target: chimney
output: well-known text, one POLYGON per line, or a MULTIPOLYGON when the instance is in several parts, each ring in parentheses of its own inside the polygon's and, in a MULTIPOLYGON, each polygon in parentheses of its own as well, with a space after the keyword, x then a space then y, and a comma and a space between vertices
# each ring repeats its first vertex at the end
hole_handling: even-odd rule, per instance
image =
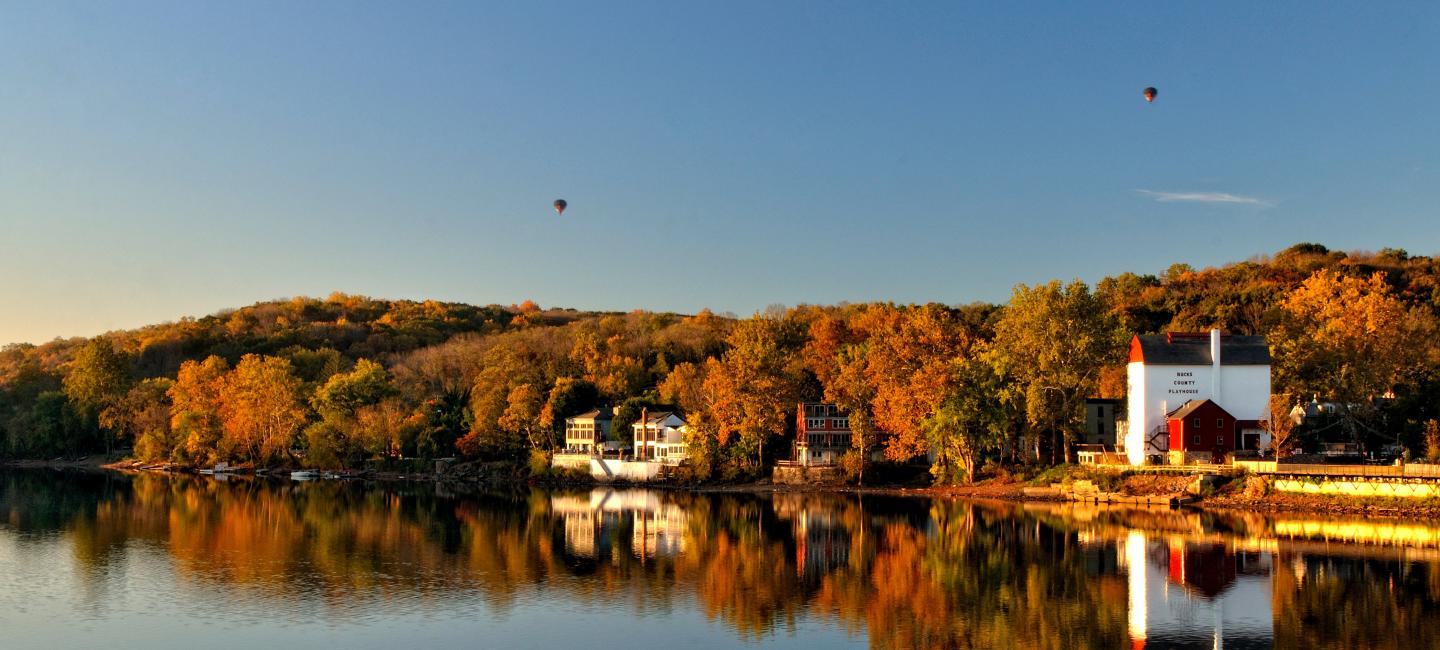
POLYGON ((1219 403, 1220 397, 1221 353, 1221 333, 1219 329, 1212 328, 1210 331, 1210 344, 1212 360, 1212 392, 1211 399, 1219 403))

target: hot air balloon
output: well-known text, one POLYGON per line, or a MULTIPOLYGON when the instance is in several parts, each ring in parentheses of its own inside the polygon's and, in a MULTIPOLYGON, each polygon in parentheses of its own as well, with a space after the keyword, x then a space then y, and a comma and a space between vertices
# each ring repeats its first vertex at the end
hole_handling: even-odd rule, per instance
POLYGON ((567 201, 563 199, 558 199, 554 201, 553 206, 557 214, 562 214, 568 205, 567 201))
POLYGON ((1157 89, 1153 87, 1148 87, 1144 89, 1143 93, 1147 103, 1153 102, 1158 93, 1157 89))

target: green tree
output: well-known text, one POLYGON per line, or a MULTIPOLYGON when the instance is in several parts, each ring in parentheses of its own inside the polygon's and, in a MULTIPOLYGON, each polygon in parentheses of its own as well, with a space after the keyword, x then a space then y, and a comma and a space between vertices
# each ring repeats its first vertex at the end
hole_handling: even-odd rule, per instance
POLYGON ((0 372, 0 427, 4 433, 4 446, 0 453, 17 457, 45 456, 57 450, 44 449, 37 438, 38 430, 34 425, 35 407, 40 395, 52 391, 57 391, 61 386, 60 377, 42 369, 40 362, 34 355, 35 346, 17 346, 0 348, 0 360, 10 356, 12 360, 4 372, 0 372))
POLYGON ((103 409, 99 415, 99 422, 102 427, 112 432, 117 439, 127 439, 133 442, 135 455, 146 462, 168 459, 176 443, 171 436, 170 415, 170 405, 167 394, 174 382, 170 378, 148 378, 134 386, 122 397, 103 409))
POLYGON ((984 454, 997 448, 1006 436, 1008 420, 1001 393, 1001 379, 990 365, 978 358, 959 363, 952 391, 947 395, 938 411, 924 422, 930 445, 936 456, 930 470, 940 484, 972 483, 980 460, 984 454))
POLYGON ((600 395, 594 384, 584 379, 573 377, 560 377, 552 388, 541 412, 539 426, 549 432, 552 441, 563 440, 563 436, 566 419, 587 411, 595 407, 600 395))
POLYGON ((312 396, 311 404, 323 418, 341 421, 353 421, 357 411, 363 407, 373 405, 398 393, 391 384, 386 370, 378 363, 362 358, 351 372, 332 375, 312 396))
POLYGON ((69 456, 78 455, 82 442, 76 434, 84 425, 84 416, 75 408, 65 393, 58 391, 49 391, 39 394, 34 402, 29 423, 34 432, 25 450, 26 455, 63 453, 69 456))
POLYGON ((1083 426, 1084 399, 1096 393, 1103 368, 1121 362, 1127 337, 1113 312, 1081 282, 1075 281, 1063 287, 1058 280, 1035 286, 1017 285, 1010 301, 996 325, 996 336, 988 358, 1002 376, 1013 378, 1025 399, 1027 421, 1033 431, 1048 429, 1063 436, 1065 458, 1069 458, 1073 440, 1083 426))
MULTIPOLYGON (((121 399, 131 385, 128 360, 125 356, 117 352, 109 340, 104 338, 95 338, 88 342, 76 352, 63 381, 64 392, 79 415, 87 422, 98 422, 100 412, 121 399)), ((116 438, 122 432, 102 426, 105 430, 105 445, 107 453, 111 451, 116 438)))
POLYGON ((288 350, 282 351, 282 355, 291 361, 295 374, 305 382, 312 385, 320 384, 337 374, 345 372, 350 369, 348 360, 336 349, 328 347, 313 349, 295 347, 288 350))
POLYGON ((306 427, 305 434, 308 464, 314 467, 346 467, 359 461, 368 455, 379 455, 388 452, 390 445, 389 432, 369 432, 359 418, 361 411, 397 394, 384 368, 380 364, 362 358, 350 372, 331 375, 323 385, 316 389, 309 401, 322 420, 306 427))

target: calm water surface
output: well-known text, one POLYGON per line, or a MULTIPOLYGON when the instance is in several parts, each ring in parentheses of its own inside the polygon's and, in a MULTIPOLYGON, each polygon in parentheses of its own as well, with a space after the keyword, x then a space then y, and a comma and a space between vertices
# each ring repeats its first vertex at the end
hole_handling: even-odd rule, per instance
POLYGON ((287 482, 45 472, 0 472, 0 648, 411 648, 422 647, 571 648, 862 647, 895 648, 1440 648, 1440 526, 1408 521, 1246 516, 830 495, 710 495, 627 489, 451 495, 425 485, 287 482))

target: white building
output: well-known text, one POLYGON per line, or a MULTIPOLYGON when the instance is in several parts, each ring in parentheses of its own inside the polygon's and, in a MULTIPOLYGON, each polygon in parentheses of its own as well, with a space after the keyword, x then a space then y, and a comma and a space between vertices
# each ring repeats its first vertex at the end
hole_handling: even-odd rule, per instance
POLYGON ((611 426, 614 412, 608 406, 567 418, 565 424, 566 454, 579 454, 600 455, 604 453, 615 454, 619 449, 619 443, 611 438, 611 426))
POLYGON ((1125 437, 1125 451, 1131 465, 1142 465, 1148 456, 1163 455, 1170 447, 1166 416, 1191 400, 1211 399, 1238 421, 1237 449, 1262 448, 1268 444, 1268 436, 1260 427, 1260 421, 1265 420, 1271 388, 1270 355, 1264 337, 1222 335, 1218 329, 1207 333, 1174 333, 1134 336, 1130 347, 1128 369, 1128 430, 1125 437))
POLYGON ((646 413, 641 420, 633 424, 635 460, 654 461, 670 464, 678 464, 688 456, 688 448, 685 438, 686 428, 684 420, 672 412, 659 411, 646 413))

